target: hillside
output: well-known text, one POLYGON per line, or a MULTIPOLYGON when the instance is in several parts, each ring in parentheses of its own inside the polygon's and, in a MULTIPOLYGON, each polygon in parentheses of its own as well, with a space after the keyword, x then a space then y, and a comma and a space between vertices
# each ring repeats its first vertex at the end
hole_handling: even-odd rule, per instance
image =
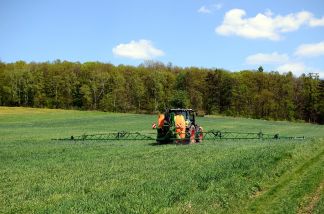
POLYGON ((233 72, 222 69, 212 69, 192 67, 183 67, 168 65, 158 62, 150 61, 138 66, 122 65, 116 66, 110 63, 94 62, 86 62, 82 63, 57 60, 53 62, 35 63, 27 63, 23 61, 18 61, 14 63, 0 63, 0 106, 27 107, 93 110, 112 112, 135 113, 151 113, 159 111, 164 111, 166 107, 193 108, 201 114, 217 114, 262 119, 285 120, 292 121, 296 120, 324 124, 324 80, 318 79, 317 76, 307 75, 295 76, 290 72, 282 74, 278 72, 265 72, 261 66, 258 70, 245 70, 233 72))

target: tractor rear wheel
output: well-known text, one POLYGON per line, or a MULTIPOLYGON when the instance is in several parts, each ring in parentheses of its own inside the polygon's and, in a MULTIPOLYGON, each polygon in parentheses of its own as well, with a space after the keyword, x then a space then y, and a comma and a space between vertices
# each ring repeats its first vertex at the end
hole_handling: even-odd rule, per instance
POLYGON ((191 126, 189 130, 189 143, 191 144, 196 143, 196 130, 194 126, 191 126))
POLYGON ((203 139, 203 131, 202 127, 198 126, 197 131, 197 136, 196 141, 197 143, 201 143, 203 139))

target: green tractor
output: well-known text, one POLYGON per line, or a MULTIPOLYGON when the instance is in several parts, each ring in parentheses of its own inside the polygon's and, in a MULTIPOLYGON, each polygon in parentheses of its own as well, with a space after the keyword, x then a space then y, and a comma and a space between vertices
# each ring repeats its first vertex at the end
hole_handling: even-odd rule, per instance
POLYGON ((173 143, 183 144, 198 143, 202 142, 203 136, 203 132, 202 128, 197 124, 195 119, 196 113, 193 109, 181 109, 170 109, 166 110, 164 114, 160 114, 158 120, 158 127, 154 123, 152 127, 157 129, 157 138, 156 140, 158 144, 173 143))
POLYGON ((155 140, 159 144, 172 143, 183 144, 200 143, 204 138, 204 141, 210 140, 215 142, 219 140, 227 140, 225 139, 234 140, 248 140, 252 139, 267 140, 277 140, 281 139, 294 140, 304 140, 305 136, 282 136, 278 134, 266 134, 261 131, 259 132, 233 132, 221 130, 215 130, 203 131, 202 127, 197 124, 195 118, 197 113, 191 109, 179 109, 169 109, 165 111, 165 113, 159 115, 158 124, 153 123, 152 128, 157 129, 157 136, 155 139, 155 133, 147 133, 123 131, 119 131, 93 134, 84 134, 79 136, 73 135, 69 137, 51 139, 53 140, 77 142, 92 141, 117 141, 129 140, 133 141, 137 140, 142 141, 146 140, 151 141, 155 140))

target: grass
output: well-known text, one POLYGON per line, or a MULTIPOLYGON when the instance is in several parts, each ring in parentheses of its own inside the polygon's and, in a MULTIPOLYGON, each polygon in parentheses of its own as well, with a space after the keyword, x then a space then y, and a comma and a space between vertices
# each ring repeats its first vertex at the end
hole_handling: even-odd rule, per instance
POLYGON ((303 141, 284 140, 276 141, 240 140, 226 140, 214 142, 205 141, 201 144, 184 146, 170 145, 154 146, 148 141, 122 141, 78 143, 51 141, 50 139, 90 133, 97 133, 121 130, 150 132, 151 125, 156 119, 156 115, 116 114, 112 113, 20 108, 0 108, 0 213, 204 213, 305 213, 309 212, 323 213, 324 158, 324 127, 305 123, 276 122, 238 118, 214 117, 198 118, 198 122, 205 130, 216 129, 250 132, 280 133, 282 135, 299 135, 309 137, 303 141))

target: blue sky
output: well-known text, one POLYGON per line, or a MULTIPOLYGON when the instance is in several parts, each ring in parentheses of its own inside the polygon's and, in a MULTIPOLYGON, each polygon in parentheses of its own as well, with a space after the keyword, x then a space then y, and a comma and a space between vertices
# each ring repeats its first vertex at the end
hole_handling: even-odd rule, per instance
POLYGON ((145 0, 130 1, 120 0, 92 1, 34 0, 27 1, 9 0, 0 0, 0 60, 6 62, 13 62, 19 60, 40 62, 58 59, 83 62, 88 61, 98 61, 116 64, 124 64, 137 65, 148 59, 156 60, 184 67, 191 66, 210 68, 222 68, 234 71, 246 69, 255 69, 261 64, 267 71, 276 70, 283 72, 291 70, 297 75, 310 72, 319 72, 324 79, 324 0, 274 0, 270 1, 258 0, 232 0, 228 1, 198 0, 165 0, 161 1, 145 0))

